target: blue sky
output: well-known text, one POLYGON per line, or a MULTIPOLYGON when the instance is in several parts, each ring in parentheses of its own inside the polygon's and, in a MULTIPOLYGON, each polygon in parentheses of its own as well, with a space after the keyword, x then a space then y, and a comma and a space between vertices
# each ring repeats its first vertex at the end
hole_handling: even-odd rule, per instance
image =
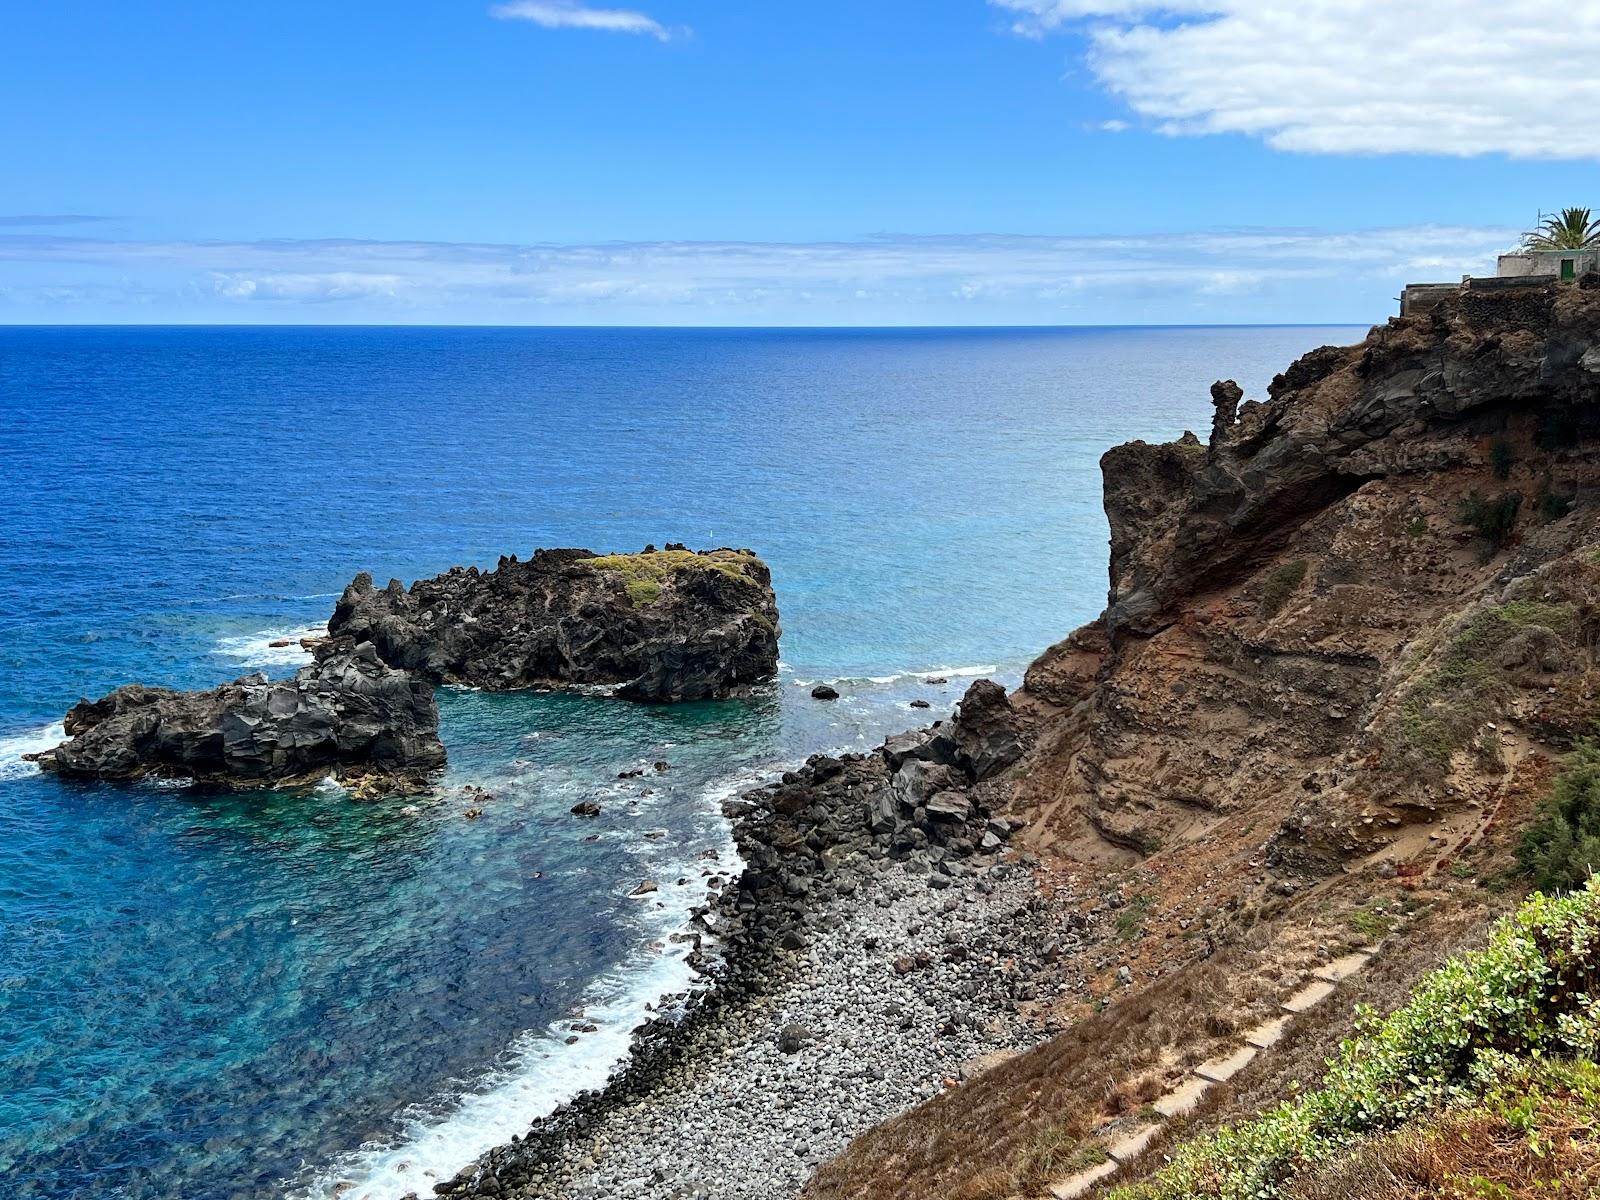
POLYGON ((0 321, 416 322, 742 324, 1069 323, 1381 320, 1401 282, 1484 269, 1541 207, 1594 202, 1600 132, 1569 114, 1596 111, 1600 17, 1546 0, 1167 0, 858 0, 846 2, 367 0, 233 4, 64 0, 9 8, 0 85, 0 321))

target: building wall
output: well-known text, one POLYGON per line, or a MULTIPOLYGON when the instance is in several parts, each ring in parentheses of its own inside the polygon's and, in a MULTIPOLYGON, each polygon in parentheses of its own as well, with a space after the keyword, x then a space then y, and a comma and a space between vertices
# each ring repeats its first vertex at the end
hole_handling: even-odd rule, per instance
POLYGON ((1497 268, 1497 277, 1516 277, 1547 274, 1562 277, 1562 260, 1572 260, 1572 278, 1593 271, 1600 271, 1600 249, 1580 250, 1526 250, 1499 256, 1497 268))

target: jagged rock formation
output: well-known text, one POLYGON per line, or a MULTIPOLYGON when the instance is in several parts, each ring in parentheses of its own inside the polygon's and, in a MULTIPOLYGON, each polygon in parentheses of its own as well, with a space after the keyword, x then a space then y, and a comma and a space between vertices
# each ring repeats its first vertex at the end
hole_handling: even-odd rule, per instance
POLYGON ((155 776, 233 785, 264 785, 334 775, 388 782, 415 781, 444 764, 445 754, 437 733, 438 713, 431 684, 382 664, 370 643, 346 650, 330 648, 291 680, 275 682, 256 674, 208 691, 186 692, 131 684, 95 701, 82 700, 67 713, 63 724, 70 739, 34 759, 42 769, 67 776, 124 780, 155 776))
POLYGON ((671 544, 662 552, 650 547, 640 554, 598 556, 587 550, 539 550, 527 561, 503 557, 494 571, 458 567, 405 589, 396 579, 380 592, 364 572, 346 588, 328 625, 334 639, 373 642, 385 663, 441 681, 497 690, 574 685, 615 685, 624 698, 661 702, 720 698, 777 673, 779 617, 768 568, 750 551, 725 549, 696 552, 671 544))
MULTIPOLYGON (((1102 458, 1111 535, 1109 604, 1102 616, 1045 653, 1028 671, 1024 705, 1037 715, 1041 746, 1015 799, 1042 847, 1072 858, 1130 864, 1158 855, 1176 879, 1232 871, 1234 893, 1270 899, 1351 861, 1389 859, 1401 872, 1428 869, 1479 833, 1525 762, 1591 728, 1599 710, 1593 647, 1600 632, 1596 434, 1600 432, 1600 290, 1553 285, 1492 294, 1464 292, 1426 316, 1392 320, 1355 346, 1319 348, 1275 379, 1265 402, 1243 402, 1236 384, 1217 384, 1212 439, 1118 446, 1102 458)), ((1195 887, 1195 904, 1217 905, 1215 889, 1195 887)))

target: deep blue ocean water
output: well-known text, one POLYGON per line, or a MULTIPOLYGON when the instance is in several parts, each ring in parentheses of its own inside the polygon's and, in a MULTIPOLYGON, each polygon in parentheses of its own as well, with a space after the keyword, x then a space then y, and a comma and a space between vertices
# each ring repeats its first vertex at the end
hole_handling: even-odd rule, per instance
POLYGON ((1349 326, 1179 329, 783 331, 263 328, 0 328, 0 1174, 11 1198, 225 1198, 345 1194, 387 1200, 430 1185, 580 1087, 600 1083, 651 999, 689 980, 670 935, 702 895, 708 850, 733 864, 718 799, 815 750, 859 748, 922 719, 905 705, 921 695, 945 712, 977 672, 1015 682, 1032 655, 1099 611, 1106 588, 1098 455, 1115 442, 1207 430, 1210 381, 1232 375, 1258 398, 1272 375, 1313 345, 1356 340, 1349 326), (753 700, 654 709, 596 697, 440 693, 449 774, 436 799, 356 802, 335 787, 229 796, 173 786, 73 786, 39 776, 19 755, 52 743, 65 707, 127 681, 206 687, 252 669, 292 672, 301 655, 268 643, 324 622, 338 591, 359 569, 404 580, 547 545, 624 551, 666 541, 754 547, 772 566, 782 614, 782 677, 753 700), (464 783, 486 784, 496 796, 470 821, 464 783), (836 704, 811 701, 807 683, 843 679, 836 704), (601 1028, 568 1045, 566 1024, 579 1009, 601 1028), (661 759, 673 769, 624 782, 617 773, 661 759), (589 823, 567 809, 592 796, 606 811, 589 823), (663 884, 647 902, 625 895, 643 877, 663 884))

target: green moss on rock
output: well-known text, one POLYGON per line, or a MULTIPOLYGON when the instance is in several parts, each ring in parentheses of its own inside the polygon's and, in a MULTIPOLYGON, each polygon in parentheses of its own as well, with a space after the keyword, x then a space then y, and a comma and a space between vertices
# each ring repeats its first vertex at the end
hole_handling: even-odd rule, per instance
POLYGON ((1270 572, 1262 586, 1260 604, 1261 616, 1268 617, 1276 615, 1288 600, 1302 585, 1308 573, 1307 560, 1299 559, 1280 564, 1270 572))
POLYGON ((1499 658, 1513 638, 1528 630, 1541 629, 1564 641, 1571 640, 1576 626, 1576 612, 1571 604, 1534 601, 1514 601, 1479 610, 1460 625, 1439 656, 1441 662, 1414 685, 1400 705, 1397 727, 1397 747, 1436 769, 1445 770, 1453 753, 1466 744, 1493 706, 1504 700, 1511 681, 1499 658))
POLYGON ((584 565, 620 574, 624 579, 636 604, 650 604, 659 596, 661 587, 684 571, 716 571, 735 581, 754 587, 759 586, 750 570, 757 562, 753 555, 733 550, 718 550, 702 554, 684 550, 666 550, 645 553, 603 555, 582 561, 584 565), (641 586, 636 596, 635 587, 643 584, 655 585, 653 594, 641 586), (643 600, 638 597, 648 593, 650 598, 643 600))

